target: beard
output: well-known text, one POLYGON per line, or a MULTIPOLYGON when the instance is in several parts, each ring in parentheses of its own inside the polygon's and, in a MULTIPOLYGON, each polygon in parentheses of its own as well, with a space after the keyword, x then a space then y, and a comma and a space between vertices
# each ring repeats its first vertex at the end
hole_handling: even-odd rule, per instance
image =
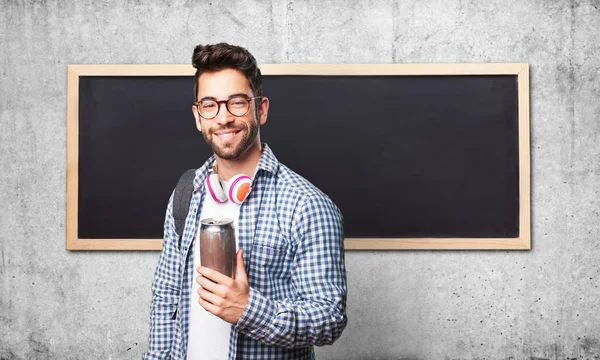
POLYGON ((202 130, 202 134, 205 140, 217 157, 226 160, 233 160, 237 159, 253 144, 257 137, 259 130, 257 121, 253 121, 248 124, 243 123, 236 127, 232 126, 216 129, 212 129, 202 130), (236 143, 229 143, 224 145, 213 141, 214 132, 223 130, 235 130, 240 132, 236 136, 242 136, 236 143))

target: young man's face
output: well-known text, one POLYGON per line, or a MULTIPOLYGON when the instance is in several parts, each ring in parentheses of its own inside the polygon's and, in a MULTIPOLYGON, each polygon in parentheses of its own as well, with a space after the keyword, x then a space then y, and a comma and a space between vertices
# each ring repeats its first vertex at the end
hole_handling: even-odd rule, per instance
MULTIPOLYGON (((200 116, 195 108, 193 111, 198 129, 202 132, 203 136, 212 149, 216 156, 226 160, 232 160, 240 158, 255 142, 260 142, 258 123, 263 124, 266 120, 266 111, 263 99, 250 101, 250 106, 247 112, 241 116, 234 116, 227 109, 224 103, 219 104, 218 114, 213 119, 206 119, 200 116), (259 106, 259 119, 257 119, 255 106, 259 106)), ((203 73, 198 80, 198 90, 197 99, 200 101, 209 99, 217 101, 226 100, 236 96, 254 97, 248 81, 241 72, 232 69, 227 69, 215 72, 203 73)))

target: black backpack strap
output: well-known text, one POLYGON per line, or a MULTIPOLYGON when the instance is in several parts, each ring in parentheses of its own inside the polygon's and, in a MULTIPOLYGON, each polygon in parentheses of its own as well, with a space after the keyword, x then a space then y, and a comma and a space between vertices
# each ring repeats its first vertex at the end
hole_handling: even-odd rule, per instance
POLYGON ((184 228, 185 228, 185 222, 189 209, 192 194, 194 189, 193 182, 196 169, 189 169, 181 176, 177 184, 174 192, 173 207, 173 214, 176 232, 178 236, 178 248, 181 248, 181 240, 184 228))

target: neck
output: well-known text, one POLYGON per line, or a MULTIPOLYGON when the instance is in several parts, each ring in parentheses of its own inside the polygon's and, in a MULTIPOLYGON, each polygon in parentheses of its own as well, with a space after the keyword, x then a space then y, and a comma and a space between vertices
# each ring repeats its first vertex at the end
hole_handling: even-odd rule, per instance
POLYGON ((215 155, 218 173, 221 180, 226 181, 235 175, 242 174, 253 177, 263 149, 260 141, 258 138, 239 158, 231 160, 225 160, 215 155))

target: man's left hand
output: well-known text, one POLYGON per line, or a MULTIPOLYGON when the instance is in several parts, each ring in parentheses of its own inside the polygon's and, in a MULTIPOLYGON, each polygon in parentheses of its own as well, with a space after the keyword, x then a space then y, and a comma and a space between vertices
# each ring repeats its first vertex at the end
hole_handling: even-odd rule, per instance
POLYGON ((199 299, 199 304, 206 310, 227 322, 233 324, 237 323, 243 312, 248 300, 249 288, 248 280, 243 261, 243 250, 239 250, 236 255, 236 266, 234 279, 206 267, 201 266, 196 269, 200 275, 195 279, 201 287, 198 289, 199 299))

